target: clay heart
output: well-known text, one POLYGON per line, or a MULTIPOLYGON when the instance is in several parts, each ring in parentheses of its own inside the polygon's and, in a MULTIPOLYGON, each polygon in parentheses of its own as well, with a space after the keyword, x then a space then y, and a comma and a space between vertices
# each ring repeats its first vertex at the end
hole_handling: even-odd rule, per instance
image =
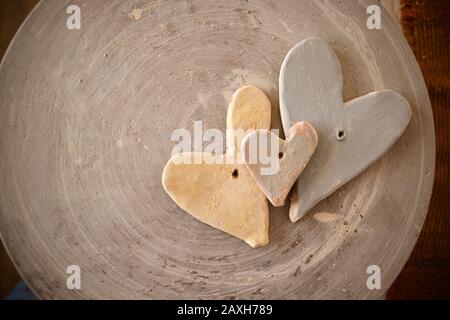
POLYGON ((315 150, 317 145, 318 139, 316 131, 309 123, 303 122, 298 122, 291 127, 286 141, 281 139, 273 133, 267 130, 258 130, 247 135, 242 142, 242 152, 248 169, 258 185, 272 204, 276 207, 283 206, 286 198, 289 192, 297 179, 306 166, 315 150), (267 146, 269 141, 271 148, 270 157, 264 157, 269 154, 267 146))
POLYGON ((269 212, 267 199, 255 183, 246 169, 240 153, 236 146, 240 145, 245 131, 256 129, 269 129, 271 120, 271 107, 270 102, 263 92, 252 86, 247 86, 240 89, 234 94, 228 110, 227 123, 227 151, 225 155, 216 155, 204 153, 183 153, 173 156, 166 165, 162 178, 163 186, 172 199, 184 210, 202 222, 235 236, 245 241, 252 247, 262 246, 268 243, 269 212), (193 158, 201 159, 201 163, 194 164, 193 158), (243 130, 238 134, 233 133, 243 130))
POLYGON ((377 91, 345 103, 343 101, 343 78, 340 63, 333 49, 323 40, 315 38, 308 38, 295 46, 288 54, 282 66, 280 76, 280 108, 283 127, 286 133, 296 121, 302 120, 310 122, 316 128, 319 138, 319 145, 308 166, 303 173, 291 200, 290 219, 295 222, 305 215, 313 206, 359 174, 384 154, 402 134, 408 125, 411 115, 411 109, 408 102, 398 93, 391 91, 377 91))

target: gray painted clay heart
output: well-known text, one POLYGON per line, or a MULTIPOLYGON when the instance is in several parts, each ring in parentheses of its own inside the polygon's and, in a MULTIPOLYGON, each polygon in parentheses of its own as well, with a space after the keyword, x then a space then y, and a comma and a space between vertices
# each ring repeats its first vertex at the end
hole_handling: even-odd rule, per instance
POLYGON ((309 164, 303 172, 291 199, 290 218, 293 223, 303 217, 313 206, 366 169, 386 152, 402 134, 408 125, 411 115, 410 104, 399 94, 389 90, 373 92, 345 103, 343 101, 343 77, 339 60, 331 47, 319 38, 308 38, 295 46, 288 54, 282 66, 280 76, 280 109, 284 132, 288 132, 292 125, 298 121, 307 121, 315 127, 319 137, 319 144, 309 164))

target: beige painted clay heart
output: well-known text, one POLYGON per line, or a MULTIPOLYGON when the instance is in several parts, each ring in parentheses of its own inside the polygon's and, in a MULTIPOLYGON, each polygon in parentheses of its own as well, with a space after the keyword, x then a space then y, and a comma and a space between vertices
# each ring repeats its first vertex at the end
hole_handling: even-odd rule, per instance
POLYGON ((317 146, 318 140, 317 134, 313 126, 306 122, 298 122, 291 127, 286 140, 283 140, 273 133, 267 130, 258 130, 247 135, 242 142, 242 152, 248 169, 258 185, 272 204, 276 207, 283 206, 286 198, 292 187, 308 163, 317 146), (271 150, 267 152, 269 148, 261 144, 266 142, 271 146, 271 150), (262 156, 271 155, 265 159, 271 161, 262 161, 262 156))
POLYGON ((267 199, 264 194, 255 183, 245 166, 238 148, 245 134, 232 134, 240 129, 245 131, 259 129, 270 129, 271 115, 271 107, 270 102, 263 92, 254 86, 247 86, 237 90, 233 97, 228 110, 227 123, 227 151, 225 155, 216 155, 204 153, 183 153, 173 156, 166 165, 162 178, 163 186, 172 199, 184 210, 199 220, 211 226, 226 232, 243 240, 253 247, 266 245, 269 241, 268 229, 269 225, 269 212, 267 199), (202 158, 200 164, 192 164, 195 156, 202 158))

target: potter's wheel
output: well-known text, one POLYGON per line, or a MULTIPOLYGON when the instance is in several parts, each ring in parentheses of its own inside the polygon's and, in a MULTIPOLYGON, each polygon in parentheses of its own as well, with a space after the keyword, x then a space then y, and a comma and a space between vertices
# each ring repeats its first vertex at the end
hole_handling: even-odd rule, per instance
POLYGON ((67 30, 66 25, 68 3, 57 0, 42 1, 24 24, 5 56, 0 72, 0 173, 0 230, 3 241, 22 275, 40 298, 375 298, 383 295, 403 267, 417 239, 427 212, 434 174, 434 127, 427 91, 415 59, 394 21, 383 11, 382 30, 367 30, 366 25, 368 1, 346 1, 325 3, 317 1, 153 1, 91 0, 81 6, 82 30, 67 30), (413 116, 407 131, 388 153, 368 170, 315 207, 305 218, 294 224, 288 220, 288 207, 270 210, 270 245, 254 250, 243 242, 197 221, 177 207, 162 189, 161 173, 174 145, 169 138, 175 128, 193 129, 193 121, 203 120, 205 127, 224 130, 228 100, 235 89, 245 84, 254 84, 267 92, 274 107, 274 127, 280 127, 277 86, 280 67, 285 55, 294 44, 309 36, 322 37, 335 48, 343 67, 345 101, 374 90, 391 89, 400 92, 411 104, 413 116), (378 264, 382 273, 382 290, 368 290, 366 268, 378 264), (67 290, 68 265, 80 265, 82 290, 67 290))

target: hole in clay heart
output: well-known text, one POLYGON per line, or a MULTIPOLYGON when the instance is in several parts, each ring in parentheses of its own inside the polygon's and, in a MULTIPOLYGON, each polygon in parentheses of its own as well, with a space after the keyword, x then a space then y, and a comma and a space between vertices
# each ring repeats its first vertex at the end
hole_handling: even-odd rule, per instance
POLYGON ((237 178, 238 176, 238 171, 239 170, 235 169, 232 174, 233 179, 234 178, 237 178))
POLYGON ((278 157, 280 160, 284 158, 284 156, 285 156, 283 152, 280 152, 278 155, 278 157))
POLYGON ((338 131, 337 134, 337 140, 340 141, 341 141, 345 139, 345 130, 342 129, 338 131))

